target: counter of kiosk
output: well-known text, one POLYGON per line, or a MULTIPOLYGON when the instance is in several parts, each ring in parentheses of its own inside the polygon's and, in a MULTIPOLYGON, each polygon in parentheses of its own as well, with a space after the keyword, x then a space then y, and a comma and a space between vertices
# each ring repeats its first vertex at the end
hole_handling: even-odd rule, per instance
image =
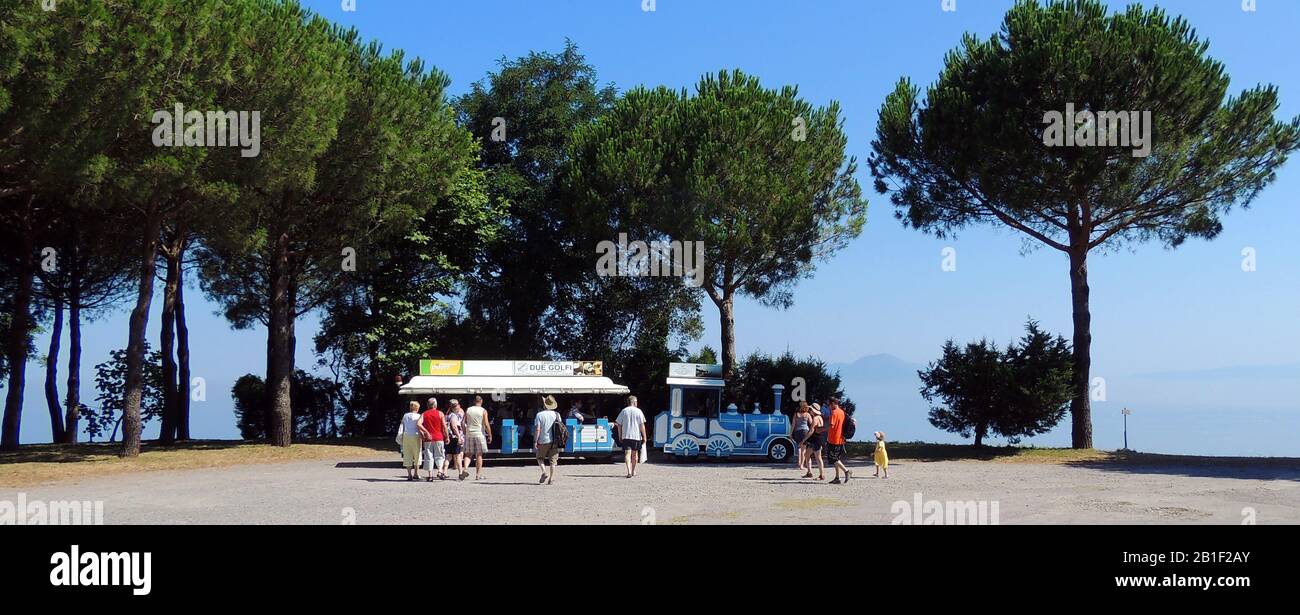
MULTIPOLYGON (((611 453, 618 449, 608 419, 600 418, 593 424, 586 423, 580 424, 574 419, 565 419, 565 424, 569 435, 564 452, 571 454, 596 453, 611 453)), ((527 452, 533 452, 535 448, 521 446, 522 436, 526 435, 532 428, 516 424, 515 419, 502 419, 501 423, 500 454, 511 454, 527 452)))

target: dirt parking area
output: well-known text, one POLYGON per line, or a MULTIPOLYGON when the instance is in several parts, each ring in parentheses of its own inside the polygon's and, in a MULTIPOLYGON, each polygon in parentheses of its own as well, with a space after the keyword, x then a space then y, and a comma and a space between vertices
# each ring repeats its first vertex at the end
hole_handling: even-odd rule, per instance
POLYGON ((841 486, 800 478, 792 467, 757 463, 654 463, 643 466, 636 478, 626 479, 621 463, 563 461, 555 485, 539 485, 537 466, 516 460, 491 462, 482 481, 408 482, 394 457, 376 454, 370 458, 296 461, 282 463, 134 473, 70 480, 48 485, 0 489, 0 501, 102 501, 105 524, 340 524, 476 523, 489 524, 532 524, 550 522, 585 524, 832 523, 882 524, 913 522, 1033 524, 1176 523, 1300 523, 1300 468, 1243 466, 1004 463, 971 460, 894 462, 888 479, 875 479, 866 461, 854 461, 855 479, 841 486))

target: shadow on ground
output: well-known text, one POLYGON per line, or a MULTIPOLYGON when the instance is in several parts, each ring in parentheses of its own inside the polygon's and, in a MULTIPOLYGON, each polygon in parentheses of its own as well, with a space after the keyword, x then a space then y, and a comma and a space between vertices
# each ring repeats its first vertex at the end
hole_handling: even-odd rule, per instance
POLYGON ((1172 475, 1194 477, 1263 480, 1279 480, 1300 481, 1300 458, 1256 458, 1184 456, 1143 453, 1128 451, 1108 452, 1105 459, 1071 461, 1065 462, 1068 466, 1115 472, 1150 475, 1172 475))
MULTIPOLYGON (((101 442, 97 443, 81 443, 73 445, 59 444, 35 444, 22 446, 19 450, 0 453, 0 463, 79 463, 95 459, 119 456, 122 442, 101 442)), ((162 444, 156 441, 145 441, 141 443, 141 453, 175 451, 202 452, 227 450, 254 445, 267 445, 265 440, 192 440, 171 444, 162 444)), ((293 444, 347 446, 389 452, 393 450, 392 439, 378 438, 364 439, 297 440, 293 444)))

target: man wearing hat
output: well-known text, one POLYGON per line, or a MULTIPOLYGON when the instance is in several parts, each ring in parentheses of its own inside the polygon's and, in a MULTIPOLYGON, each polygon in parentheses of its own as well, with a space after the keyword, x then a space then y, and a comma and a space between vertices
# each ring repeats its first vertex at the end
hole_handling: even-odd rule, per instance
POLYGON ((552 484, 560 452, 560 445, 552 440, 552 427, 559 422, 563 426, 560 414, 556 411, 558 404, 552 395, 545 395, 542 399, 542 411, 538 412, 534 419, 534 437, 536 456, 541 472, 539 483, 552 484))

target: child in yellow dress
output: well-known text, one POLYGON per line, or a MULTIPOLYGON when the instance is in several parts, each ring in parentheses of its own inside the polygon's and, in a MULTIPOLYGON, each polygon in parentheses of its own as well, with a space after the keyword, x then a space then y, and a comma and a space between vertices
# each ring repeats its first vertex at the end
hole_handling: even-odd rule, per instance
POLYGON ((880 477, 880 471, 884 469, 884 478, 888 478, 888 456, 885 444, 885 433, 878 431, 873 433, 876 440, 876 445, 874 455, 874 461, 876 469, 875 477, 880 477))

